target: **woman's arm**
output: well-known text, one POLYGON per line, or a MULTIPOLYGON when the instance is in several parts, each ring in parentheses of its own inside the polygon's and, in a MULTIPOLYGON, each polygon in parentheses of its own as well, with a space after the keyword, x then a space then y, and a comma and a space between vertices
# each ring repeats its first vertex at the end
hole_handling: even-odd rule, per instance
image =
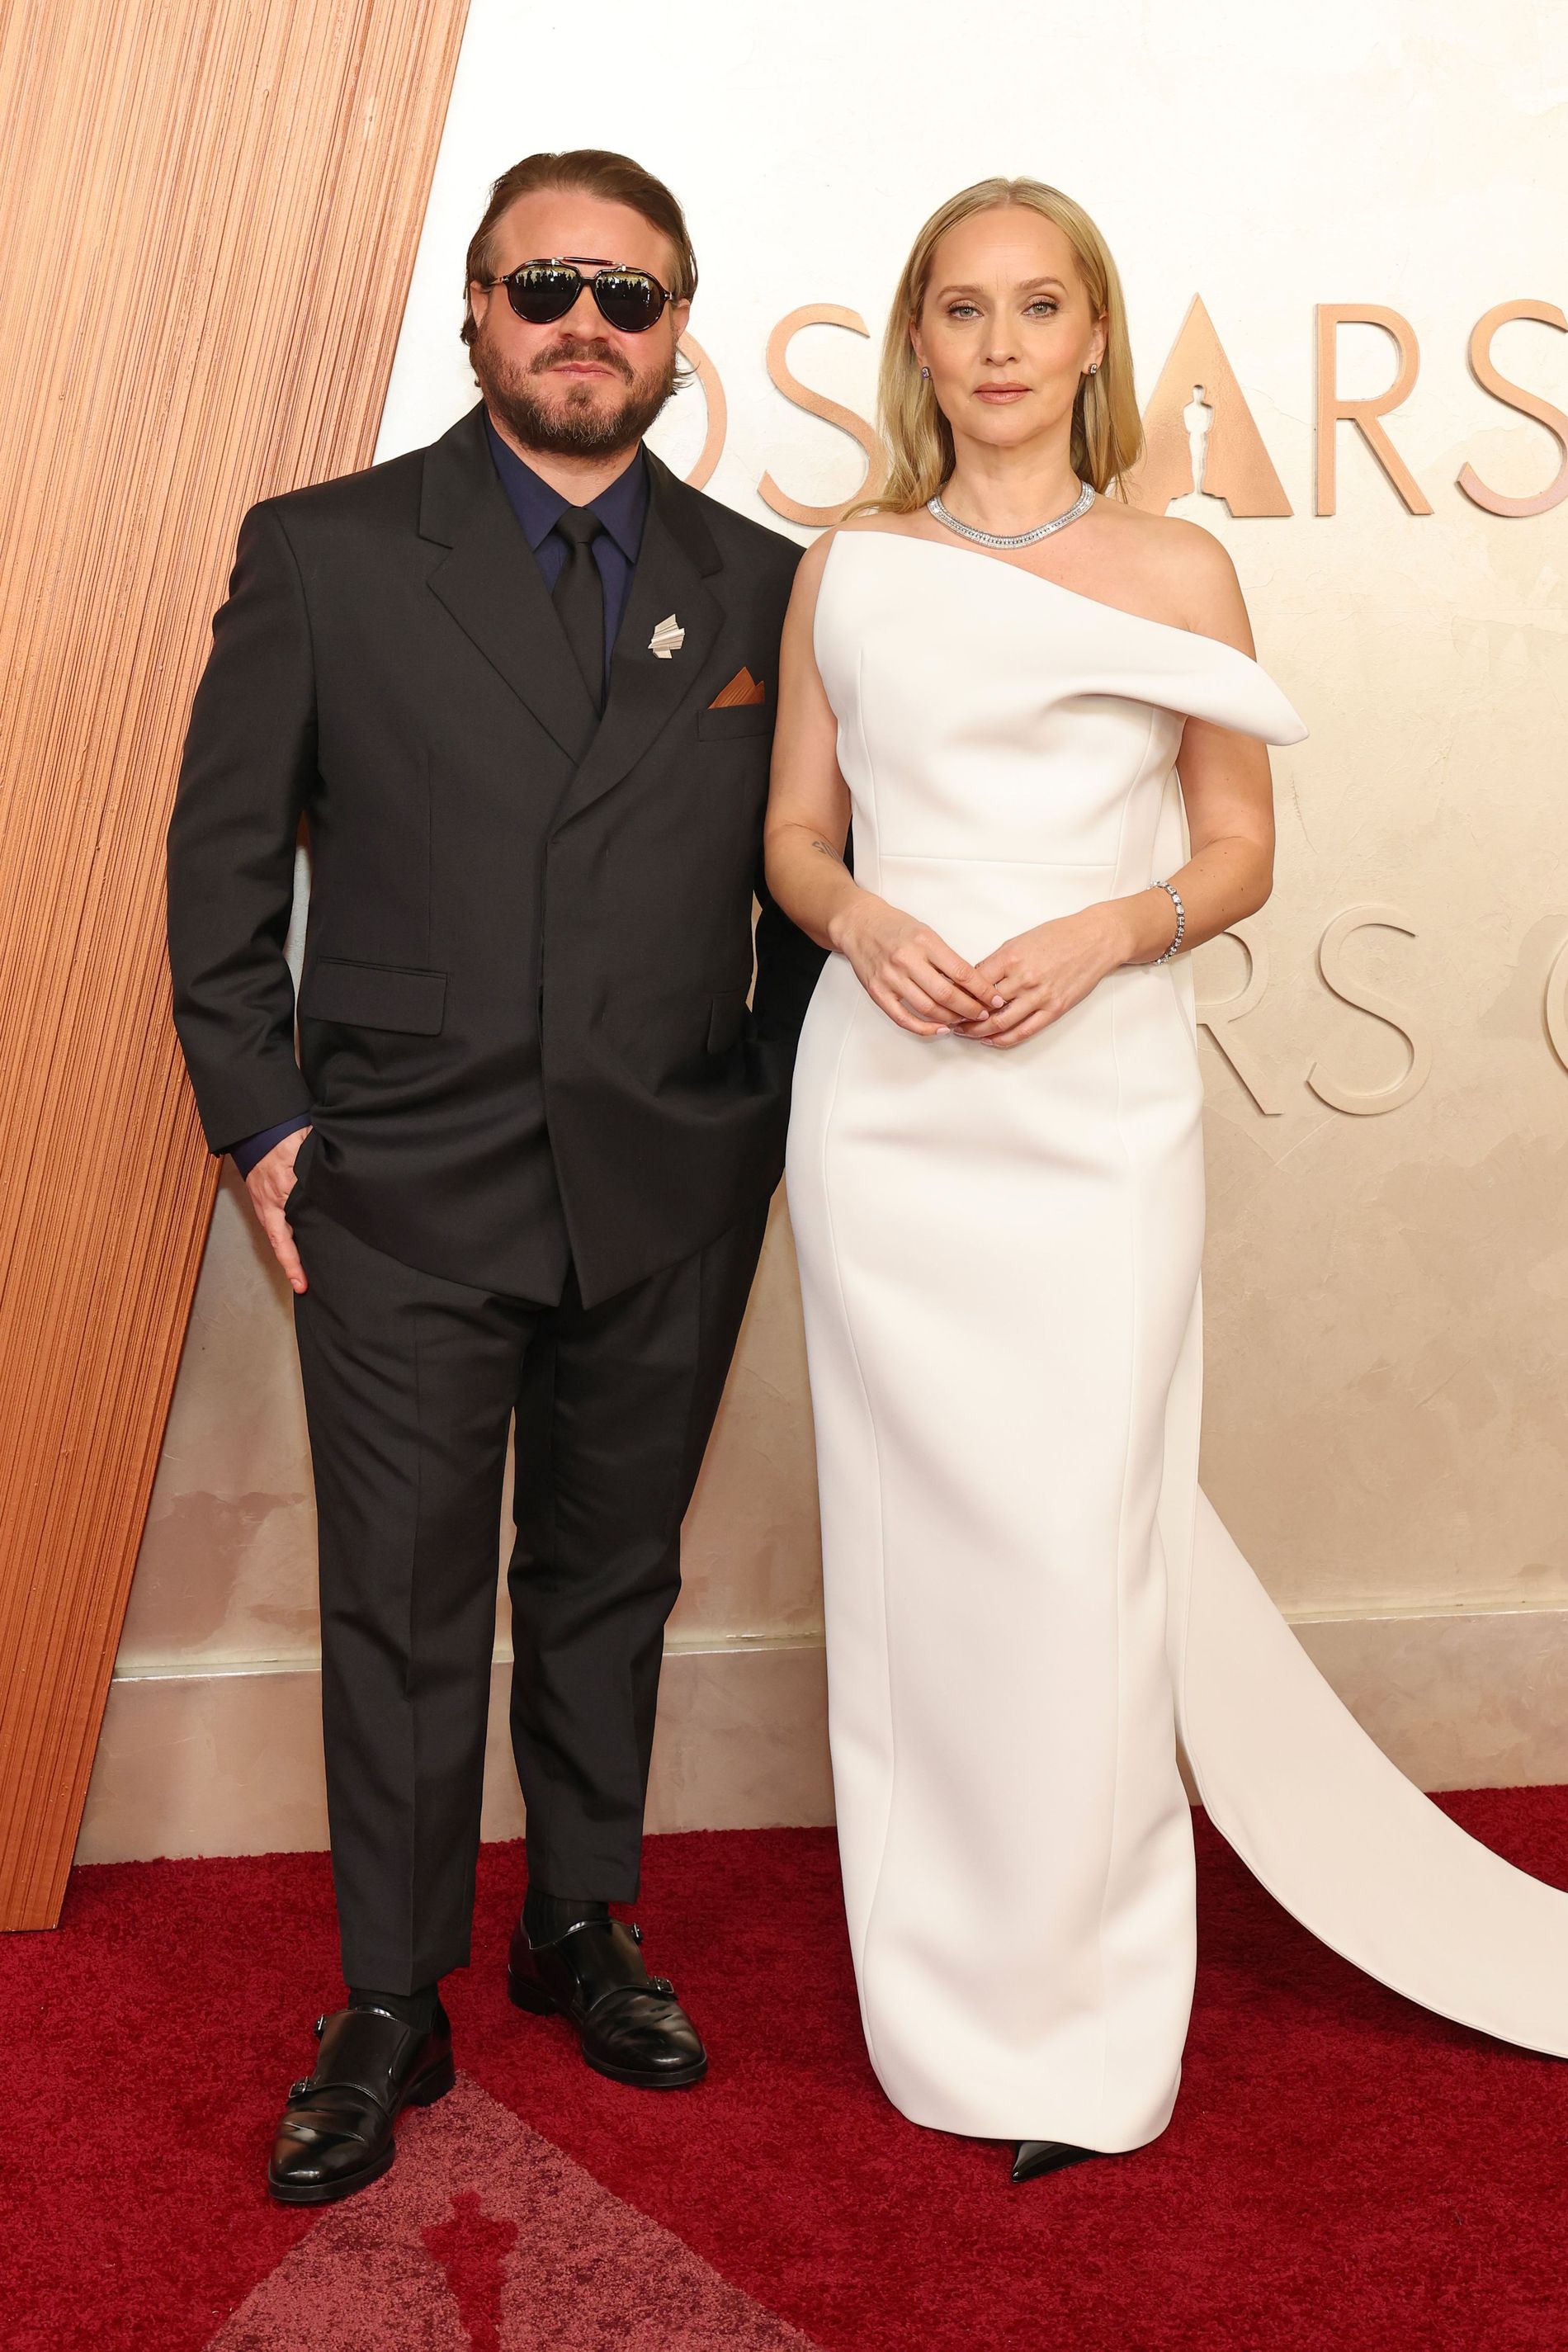
MULTIPOLYGON (((1187 908, 1183 950, 1196 947, 1265 904, 1271 890, 1275 838, 1270 769, 1267 747, 1257 739, 1196 718, 1186 719, 1177 762, 1193 856, 1171 879, 1187 908)), ((1221 543, 1197 526, 1187 525, 1179 542, 1182 624, 1194 634, 1214 637, 1249 656, 1256 651, 1247 610, 1232 561, 1221 543)), ((1165 951, 1174 930, 1174 911, 1166 892, 1144 891, 1119 902, 1126 926, 1122 962, 1147 961, 1165 951)))
POLYGON ((813 637, 816 596, 832 535, 826 532, 806 551, 797 570, 781 646, 779 698, 765 833, 765 870, 770 893, 784 913, 819 944, 844 955, 878 1006, 900 1027, 921 1037, 944 1034, 1000 1006, 1000 997, 980 988, 972 967, 923 923, 857 884, 844 862, 851 799, 837 759, 837 723, 816 662, 813 637))
MULTIPOLYGON (((1267 749, 1255 739, 1194 717, 1185 722, 1178 762, 1192 855, 1169 877, 1184 907, 1184 952, 1215 936, 1264 904, 1271 889, 1274 838, 1271 780, 1267 749)), ((1080 1002, 1107 973, 1128 964, 1153 961, 1170 947, 1176 927, 1176 911, 1167 890, 1153 887, 1096 905, 1009 940, 976 966, 979 982, 1006 997, 1005 1008, 983 1021, 963 1024, 963 1034, 999 1045, 1018 1044, 1080 1002)), ((1196 526, 1181 525, 1179 541, 1173 532, 1171 583, 1185 626, 1252 656, 1253 645, 1246 607, 1230 558, 1219 542, 1196 526)))

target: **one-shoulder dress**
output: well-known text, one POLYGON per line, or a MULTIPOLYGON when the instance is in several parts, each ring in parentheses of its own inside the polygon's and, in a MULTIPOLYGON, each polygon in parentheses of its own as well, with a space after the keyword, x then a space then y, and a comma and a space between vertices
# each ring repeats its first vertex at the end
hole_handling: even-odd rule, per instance
MULTIPOLYGON (((820 1486, 834 1780, 847 1915, 867 2041, 879 2083, 907 2116, 952 2132, 1124 2151, 1155 2137, 1172 2114, 1190 2006, 1195 1948, 1193 1840, 1177 1740, 1211 1818, 1270 1892, 1325 1943, 1418 2003, 1514 2042, 1568 2056, 1568 1899, 1471 1841, 1384 1759, 1319 1675, 1199 1490, 1202 1097, 1189 959, 1116 971, 1064 1017, 1011 1052, 900 1032, 832 956, 810 1005, 797 1063, 786 1175, 803 1291, 820 1486)), ((1171 875, 1187 855, 1176 762, 1187 715, 1283 745, 1307 730, 1258 664, 1218 641, 1115 609, 971 549, 873 530, 838 533, 821 578, 814 640, 852 797, 856 876, 976 961, 1024 929, 1171 875)))

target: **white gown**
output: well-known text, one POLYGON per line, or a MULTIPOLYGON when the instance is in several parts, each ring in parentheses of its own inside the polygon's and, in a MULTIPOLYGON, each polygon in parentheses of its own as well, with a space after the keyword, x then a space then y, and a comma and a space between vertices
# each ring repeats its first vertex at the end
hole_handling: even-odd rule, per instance
MULTIPOLYGON (((1116 971, 1059 1022, 1009 1053, 900 1032, 832 957, 808 1012, 795 1083, 787 1188, 802 1277, 821 1496, 833 1766, 847 1913, 866 2036, 879 2081, 905 2116, 955 2133, 1127 2150, 1161 2132, 1175 2101, 1195 1962, 1193 1840, 1175 1748, 1180 1735, 1208 1813, 1270 1892, 1325 1943, 1428 2008, 1513 2042, 1568 2056, 1568 1900, 1469 1839, 1384 1759, 1320 1677, 1199 1491, 1202 1097, 1188 960, 1116 971)), ((857 877, 975 960, 1040 920, 1147 887, 1186 856, 1175 759, 1187 713, 1280 744, 1307 730, 1258 665, 1219 642, 1119 611, 967 548, 875 530, 837 534, 821 583, 814 638, 851 795, 857 877)))

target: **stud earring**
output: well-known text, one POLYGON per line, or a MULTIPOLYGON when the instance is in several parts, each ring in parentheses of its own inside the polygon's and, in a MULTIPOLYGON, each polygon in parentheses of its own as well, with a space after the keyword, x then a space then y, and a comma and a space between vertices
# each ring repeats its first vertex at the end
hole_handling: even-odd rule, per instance
POLYGON ((1091 375, 1096 373, 1099 368, 1100 362, 1096 361, 1090 362, 1089 366, 1088 373, 1091 375))
POLYGON ((930 371, 929 366, 922 365, 921 371, 922 380, 929 380, 930 374, 930 371))

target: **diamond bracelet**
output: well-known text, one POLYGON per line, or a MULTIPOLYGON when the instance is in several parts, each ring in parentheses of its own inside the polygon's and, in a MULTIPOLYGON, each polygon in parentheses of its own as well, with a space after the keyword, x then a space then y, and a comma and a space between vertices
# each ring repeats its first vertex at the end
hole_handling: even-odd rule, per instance
POLYGON ((1169 881, 1158 880, 1150 886, 1159 887, 1169 893, 1176 910, 1176 929, 1173 939, 1163 953, 1152 961, 1155 965, 1163 963, 1173 957, 1181 947, 1184 934, 1185 921, 1184 907, 1180 894, 1169 881))

